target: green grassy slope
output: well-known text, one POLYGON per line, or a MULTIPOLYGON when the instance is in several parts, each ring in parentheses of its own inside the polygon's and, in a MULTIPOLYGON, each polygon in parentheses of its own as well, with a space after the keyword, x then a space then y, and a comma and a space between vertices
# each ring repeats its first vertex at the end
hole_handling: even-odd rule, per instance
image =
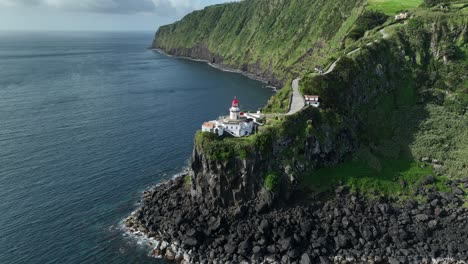
POLYGON ((468 24, 468 17, 460 15, 460 12, 441 12, 422 8, 415 11, 416 16, 406 24, 394 28, 392 36, 387 40, 365 47, 350 58, 345 58, 330 75, 322 76, 309 74, 302 81, 302 89, 307 93, 321 94, 323 107, 346 116, 351 116, 358 120, 361 125, 360 136, 361 148, 366 155, 355 154, 358 158, 379 169, 390 159, 402 156, 417 160, 427 157, 443 161, 443 167, 439 169, 438 173, 452 177, 463 177, 468 175, 468 123, 467 48, 466 28, 468 24))
POLYGON ((346 185, 350 186, 354 190, 369 194, 376 192, 389 194, 396 196, 411 196, 411 187, 419 181, 425 175, 431 174, 432 170, 429 166, 423 166, 424 164, 403 158, 391 159, 382 160, 382 168, 379 170, 369 167, 366 163, 357 161, 349 161, 337 166, 333 168, 324 168, 309 174, 304 178, 304 182, 307 186, 311 186, 314 191, 326 191, 337 185, 339 181, 346 185))
POLYGON ((270 73, 284 81, 288 76, 295 76, 311 67, 328 63, 332 55, 341 49, 346 35, 364 8, 363 0, 341 0, 335 1, 309 0, 277 0, 273 1, 255 0, 248 0, 239 2, 212 6, 188 15, 180 21, 170 25, 161 27, 157 33, 153 46, 166 50, 173 48, 191 48, 198 45, 202 45, 208 48, 211 52, 220 56, 224 59, 223 63, 241 69, 254 68, 261 71, 270 73))
POLYGON ((423 3, 423 0, 368 0, 368 4, 366 8, 372 10, 378 11, 384 13, 388 15, 393 15, 401 11, 410 10, 415 8, 419 6, 423 3))

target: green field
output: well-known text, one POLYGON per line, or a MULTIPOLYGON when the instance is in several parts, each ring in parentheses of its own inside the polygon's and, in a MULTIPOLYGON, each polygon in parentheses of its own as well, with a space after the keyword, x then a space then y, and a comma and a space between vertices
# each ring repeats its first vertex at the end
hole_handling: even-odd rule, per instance
POLYGON ((367 9, 375 10, 384 13, 388 15, 393 15, 400 11, 405 10, 407 10, 415 8, 422 4, 423 0, 368 0, 368 4, 367 9))
POLYGON ((317 191, 328 191, 340 182, 349 187, 354 191, 358 191, 364 194, 372 195, 375 191, 381 194, 398 197, 411 196, 411 186, 418 183, 419 180, 426 175, 431 174, 432 170, 430 166, 422 166, 422 164, 405 158, 391 159, 380 160, 381 166, 381 171, 373 169, 363 162, 355 161, 350 161, 333 168, 324 168, 309 174, 305 178, 303 183, 312 190, 317 191), (402 184, 403 180, 407 184, 404 188, 402 184))

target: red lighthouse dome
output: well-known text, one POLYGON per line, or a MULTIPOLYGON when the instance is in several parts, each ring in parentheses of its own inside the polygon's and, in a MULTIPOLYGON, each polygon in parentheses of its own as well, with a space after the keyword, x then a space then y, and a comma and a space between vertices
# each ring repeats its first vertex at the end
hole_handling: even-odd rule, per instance
POLYGON ((232 102, 232 107, 238 107, 238 101, 236 97, 235 97, 232 102))

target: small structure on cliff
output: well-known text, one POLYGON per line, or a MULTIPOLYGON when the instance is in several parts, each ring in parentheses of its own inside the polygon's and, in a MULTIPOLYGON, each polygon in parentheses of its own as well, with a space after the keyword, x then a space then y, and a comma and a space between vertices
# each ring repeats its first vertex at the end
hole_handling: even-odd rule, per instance
POLYGON ((212 121, 206 122, 202 125, 202 132, 214 133, 221 137, 225 133, 226 133, 235 137, 242 137, 251 135, 253 133, 255 124, 254 125, 254 120, 246 115, 240 110, 239 105, 237 98, 234 98, 231 105, 230 112, 230 116, 222 116, 217 119, 212 121))
POLYGON ((395 14, 395 19, 396 21, 403 20, 407 19, 409 15, 408 12, 402 12, 400 13, 396 15, 395 14))
POLYGON ((320 96, 314 95, 304 95, 304 97, 306 105, 315 107, 319 107, 320 106, 319 97, 320 96))

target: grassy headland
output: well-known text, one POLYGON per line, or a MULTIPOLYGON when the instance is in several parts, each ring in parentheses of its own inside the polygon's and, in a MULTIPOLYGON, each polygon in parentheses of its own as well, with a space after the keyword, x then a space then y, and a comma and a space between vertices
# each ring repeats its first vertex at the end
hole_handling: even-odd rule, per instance
POLYGON ((246 159, 253 153, 259 153, 271 159, 271 172, 265 172, 265 187, 274 189, 277 178, 269 175, 286 175, 299 180, 315 190, 325 190, 340 180, 354 189, 372 193, 376 191, 391 195, 409 196, 411 187, 422 177, 430 173, 440 175, 438 188, 443 189, 445 179, 468 176, 468 83, 467 79, 468 65, 467 27, 468 18, 464 4, 419 6, 422 0, 400 1, 391 0, 347 1, 307 1, 303 0, 277 1, 252 0, 214 6, 192 13, 179 22, 163 27, 158 32, 153 46, 177 53, 178 48, 189 49, 202 46, 217 56, 218 62, 276 80, 285 85, 269 102, 265 109, 269 112, 284 112, 289 103, 291 79, 302 77, 300 84, 303 94, 319 94, 322 102, 320 110, 309 108, 292 116, 273 119, 254 136, 240 139, 216 137, 198 132, 195 141, 196 146, 202 148, 210 159, 222 161, 234 158, 246 159), (401 10, 410 10, 411 18, 401 23, 394 22, 393 14, 401 10), (339 58, 335 69, 327 75, 316 74, 315 67, 326 68, 339 58), (419 163, 425 157, 440 161, 432 172, 432 165, 419 163), (388 35, 383 39, 381 29, 388 35))

